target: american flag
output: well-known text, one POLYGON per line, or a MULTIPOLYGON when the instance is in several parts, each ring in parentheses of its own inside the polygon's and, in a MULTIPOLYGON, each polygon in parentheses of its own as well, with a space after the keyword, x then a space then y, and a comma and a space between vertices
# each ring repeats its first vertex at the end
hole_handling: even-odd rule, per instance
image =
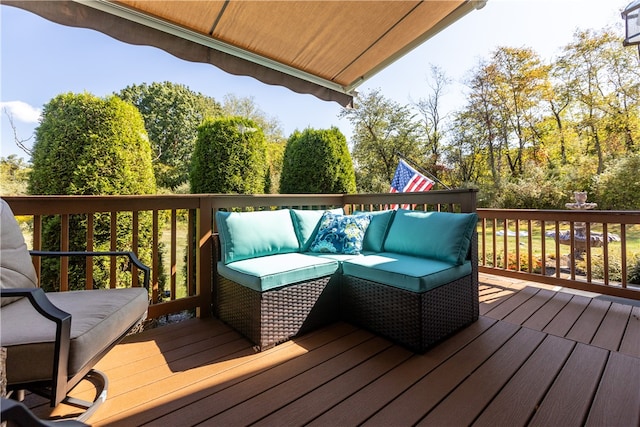
MULTIPOLYGON (((391 193, 402 192, 414 192, 427 191, 431 189, 435 182, 423 175, 407 164, 404 160, 400 159, 392 181, 390 191, 391 193)), ((403 209, 409 206, 407 205, 403 205, 403 209)), ((392 208, 397 209, 397 204, 392 208)))

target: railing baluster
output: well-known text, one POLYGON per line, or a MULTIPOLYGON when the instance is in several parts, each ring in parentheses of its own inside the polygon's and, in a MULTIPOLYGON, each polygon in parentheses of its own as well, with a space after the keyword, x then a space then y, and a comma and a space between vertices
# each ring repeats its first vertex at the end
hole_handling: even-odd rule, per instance
MULTIPOLYGON (((586 279, 588 283, 592 283, 592 252, 591 245, 587 243, 586 248, 586 279)), ((586 222, 585 225, 586 239, 585 237, 586 242, 590 242, 591 236, 591 222, 586 222)))
POLYGON ((620 230, 621 252, 621 262, 622 278, 621 284, 622 288, 627 288, 627 278, 628 274, 627 265, 626 229, 626 224, 620 224, 620 230))
POLYGON ((528 251, 528 267, 529 265, 528 272, 530 273, 534 271, 533 266, 533 250, 532 241, 533 237, 532 226, 532 222, 529 218, 529 220, 527 220, 527 227, 528 243, 527 247, 528 251))
MULTIPOLYGON (((139 211, 135 209, 132 213, 132 249, 136 256, 139 254, 139 211)), ((139 286, 138 279, 137 268, 135 265, 131 265, 132 277, 132 286, 136 287, 139 286)))
POLYGON ((151 297, 152 301, 157 302, 159 301, 158 291, 159 285, 160 271, 159 264, 159 253, 158 249, 159 243, 159 212, 156 208, 151 212, 153 213, 152 224, 152 237, 153 244, 152 257, 152 270, 151 297))
POLYGON ((609 285, 609 253, 608 246, 609 248, 608 235, 608 226, 607 222, 602 224, 603 232, 603 247, 604 281, 604 285, 607 286, 609 285))
MULTIPOLYGON (((60 291, 69 291, 69 257, 60 257, 60 291)), ((64 252, 69 251, 69 214, 63 214, 60 219, 61 227, 61 245, 60 250, 64 252)))
POLYGON ((561 278, 560 269, 561 256, 560 249, 560 240, 559 236, 560 236, 559 222, 557 219, 555 222, 555 233, 556 239, 555 237, 556 265, 555 272, 556 278, 561 278))
MULTIPOLYGON (((86 250, 90 252, 94 250, 94 215, 90 212, 87 216, 87 239, 86 250)), ((93 265, 94 267, 93 257, 89 256, 85 260, 86 272, 85 289, 93 289, 93 265)))
MULTIPOLYGON (((110 251, 117 251, 117 217, 118 215, 116 211, 111 211, 110 216, 110 251)), ((110 257, 110 279, 109 288, 115 288, 116 278, 116 261, 115 257, 110 257)))
POLYGON ((515 223, 515 240, 516 262, 516 271, 521 271, 520 249, 520 234, 519 230, 520 220, 516 218, 515 223))
POLYGON ((171 238, 170 261, 170 286, 171 300, 175 300, 176 296, 176 289, 177 267, 177 212, 174 208, 171 211, 171 238))

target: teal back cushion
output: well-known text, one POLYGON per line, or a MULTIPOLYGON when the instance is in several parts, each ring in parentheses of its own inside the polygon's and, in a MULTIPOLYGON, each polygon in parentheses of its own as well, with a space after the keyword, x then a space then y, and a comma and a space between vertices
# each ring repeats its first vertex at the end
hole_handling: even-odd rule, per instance
POLYGON ((372 211, 368 212, 362 211, 358 211, 354 212, 355 215, 364 213, 372 215, 372 218, 364 237, 363 246, 363 251, 367 251, 382 252, 384 241, 386 236, 392 219, 395 212, 394 210, 386 210, 382 211, 372 211))
POLYGON ((474 213, 454 213, 413 211, 399 209, 394 216, 386 239, 384 243, 384 250, 388 252, 424 257, 448 262, 459 265, 464 262, 470 247, 472 237, 476 230, 478 216, 474 213))
POLYGON ((295 252, 299 252, 299 245, 288 208, 274 211, 246 212, 227 212, 217 211, 216 216, 216 221, 220 237, 222 256, 222 261, 226 264, 236 261, 269 255, 295 252))
POLYGON ((300 247, 302 252, 307 252, 316 236, 319 226, 320 220, 324 213, 328 211, 335 214, 343 214, 344 210, 340 207, 335 209, 327 210, 303 210, 291 209, 291 215, 300 247))

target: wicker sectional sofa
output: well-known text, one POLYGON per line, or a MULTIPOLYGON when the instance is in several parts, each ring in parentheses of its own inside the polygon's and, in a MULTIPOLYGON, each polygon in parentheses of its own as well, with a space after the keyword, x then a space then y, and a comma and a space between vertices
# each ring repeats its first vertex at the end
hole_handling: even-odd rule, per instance
POLYGON ((401 209, 343 215, 342 209, 314 210, 281 209, 255 212, 217 212, 214 251, 213 311, 222 320, 251 340, 260 351, 313 329, 339 320, 355 323, 419 353, 478 319, 478 295, 476 214, 414 211, 401 209))

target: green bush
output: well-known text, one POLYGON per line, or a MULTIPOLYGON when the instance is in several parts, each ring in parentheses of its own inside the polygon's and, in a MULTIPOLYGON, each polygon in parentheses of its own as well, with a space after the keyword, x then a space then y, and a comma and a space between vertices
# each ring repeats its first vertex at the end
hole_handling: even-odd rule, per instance
MULTIPOLYGON (((60 94, 44 106, 41 124, 36 129, 28 191, 31 195, 126 195, 155 193, 156 185, 151 162, 151 151, 141 115, 135 107, 114 96, 102 99, 87 93, 79 94, 60 94)), ((138 257, 150 266, 152 243, 151 218, 150 213, 140 213, 138 235, 139 242, 138 257)), ((70 250, 81 251, 86 250, 87 220, 86 215, 71 215, 69 219, 70 250)), ((60 217, 44 217, 42 228, 42 249, 47 250, 60 250, 60 217)), ((110 214, 95 214, 94 219, 94 250, 110 250, 110 214)), ((121 213, 117 219, 117 250, 130 250, 132 239, 132 213, 121 213)), ((52 290, 58 282, 57 260, 43 261, 41 281, 45 290, 52 290)), ((85 259, 70 259, 70 285, 73 290, 84 287, 85 259)), ((94 271, 94 287, 105 287, 109 276, 107 261, 97 259, 94 271)), ((122 258, 119 262, 119 270, 126 271, 131 267, 122 258)), ((124 274, 117 280, 130 283, 130 277, 124 274)))
POLYGON ((627 275, 628 277, 628 283, 635 284, 640 284, 640 254, 635 254, 629 258, 628 263, 629 263, 627 275))
POLYGON ((227 117, 206 119, 198 129, 197 140, 192 159, 192 164, 190 176, 191 193, 219 193, 260 194, 264 192, 265 186, 265 177, 268 172, 266 164, 266 144, 264 134, 254 121, 240 117, 227 117))
POLYGON ((287 143, 284 154, 280 186, 280 193, 326 193, 331 194, 352 193, 356 192, 356 185, 354 168, 344 135, 336 127, 326 130, 316 130, 308 128, 303 132, 296 131, 292 134, 287 143))
POLYGON ((610 164, 604 172, 595 178, 594 191, 595 189, 595 199, 598 203, 598 208, 605 210, 636 210, 640 204, 640 174, 637 173, 640 168, 640 154, 630 154, 610 164))

